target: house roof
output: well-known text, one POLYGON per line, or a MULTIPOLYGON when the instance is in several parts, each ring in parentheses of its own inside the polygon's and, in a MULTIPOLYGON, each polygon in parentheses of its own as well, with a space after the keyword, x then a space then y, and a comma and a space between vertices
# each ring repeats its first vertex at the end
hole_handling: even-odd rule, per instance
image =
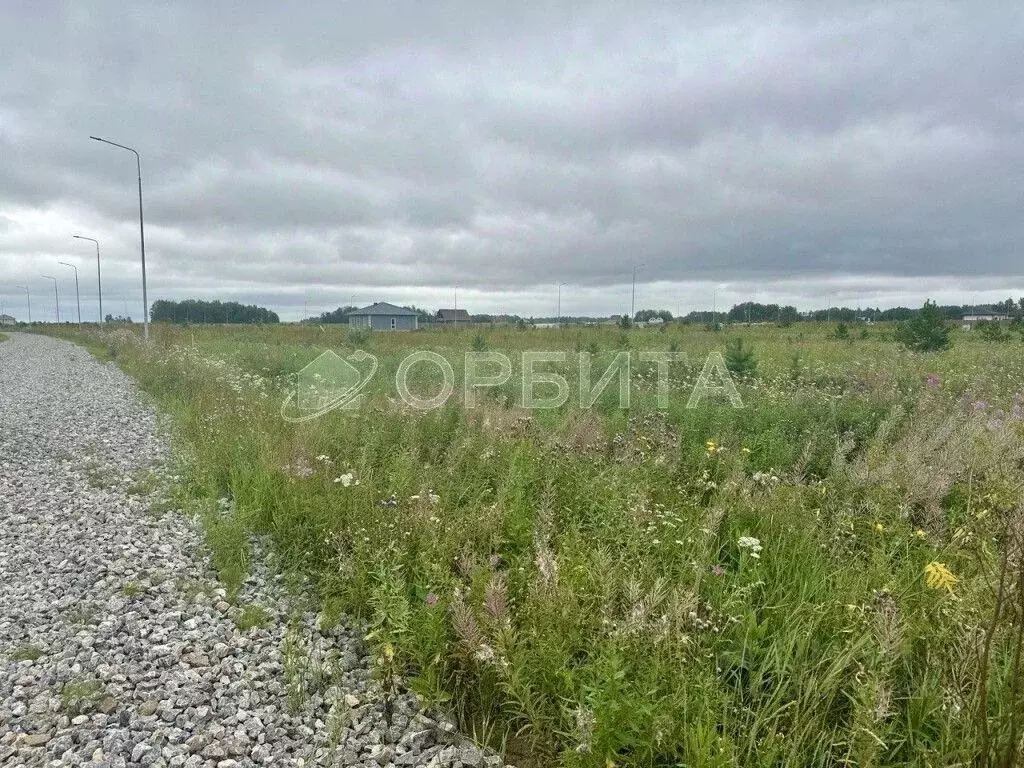
POLYGON ((439 309, 436 314, 437 318, 443 321, 448 322, 456 320, 469 322, 470 318, 467 310, 463 309, 439 309))
POLYGON ((391 315, 412 316, 418 316, 417 312, 385 302, 378 302, 371 305, 350 312, 345 315, 348 317, 357 316, 378 315, 393 316, 391 315))

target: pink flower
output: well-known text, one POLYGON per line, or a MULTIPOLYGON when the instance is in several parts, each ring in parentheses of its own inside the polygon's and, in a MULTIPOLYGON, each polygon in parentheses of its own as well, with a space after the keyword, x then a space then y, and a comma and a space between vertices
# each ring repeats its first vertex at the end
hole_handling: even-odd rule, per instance
POLYGON ((725 569, 720 565, 714 565, 711 569, 711 573, 716 576, 721 576, 725 573, 725 569))
POLYGON ((931 388, 935 388, 941 386, 941 380, 939 376, 934 374, 929 374, 926 379, 926 385, 931 388))
POLYGON ((429 606, 435 606, 438 601, 438 596, 433 593, 429 593, 425 598, 425 603, 429 606))

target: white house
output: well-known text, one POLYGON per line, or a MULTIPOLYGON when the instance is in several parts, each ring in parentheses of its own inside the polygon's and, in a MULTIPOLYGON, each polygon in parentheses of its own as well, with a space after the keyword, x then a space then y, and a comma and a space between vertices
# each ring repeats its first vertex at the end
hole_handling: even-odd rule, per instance
POLYGON ((16 324, 16 319, 12 316, 5 314, 0 314, 0 326, 11 326, 16 324))
POLYGON ((962 317, 962 328, 966 330, 972 329, 974 325, 980 322, 1005 322, 1011 319, 1009 316, 1001 314, 969 314, 962 317))

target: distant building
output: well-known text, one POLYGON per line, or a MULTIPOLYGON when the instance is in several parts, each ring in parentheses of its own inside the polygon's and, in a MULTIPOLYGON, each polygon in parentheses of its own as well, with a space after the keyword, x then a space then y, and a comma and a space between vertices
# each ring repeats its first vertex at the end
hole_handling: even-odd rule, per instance
POLYGON ((435 321, 442 324, 469 324, 472 322, 467 310, 463 309, 439 309, 435 316, 435 321))
POLYGON ((10 326, 16 324, 16 319, 12 316, 5 314, 0 314, 0 326, 10 326))
POLYGON ((991 314, 968 314, 963 316, 962 321, 962 328, 969 330, 976 324, 980 322, 1005 322, 1011 319, 1008 315, 993 313, 991 314))
POLYGON ((656 326, 663 325, 665 321, 662 317, 653 317, 646 322, 647 326, 656 326))
POLYGON ((346 313, 348 324, 352 327, 373 330, 416 330, 418 326, 418 312, 385 302, 379 302, 372 305, 346 313))

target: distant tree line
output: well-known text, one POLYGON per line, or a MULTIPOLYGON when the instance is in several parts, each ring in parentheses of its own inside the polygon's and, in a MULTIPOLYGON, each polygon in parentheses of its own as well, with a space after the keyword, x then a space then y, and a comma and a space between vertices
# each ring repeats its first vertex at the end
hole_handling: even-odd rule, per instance
MULTIPOLYGON (((761 323, 770 322, 788 324, 804 320, 823 322, 903 322, 916 318, 923 308, 896 307, 883 310, 869 307, 834 307, 801 313, 795 307, 746 302, 735 305, 726 312, 694 311, 681 318, 684 323, 761 323)), ((958 320, 965 315, 984 315, 991 314, 1004 315, 1012 319, 1024 319, 1024 297, 1015 301, 1011 298, 989 305, 931 305, 930 311, 944 320, 958 320)))
POLYGON ((648 322, 655 319, 660 319, 667 323, 673 321, 673 316, 671 312, 667 310, 644 309, 636 312, 634 318, 634 322, 648 322))
POLYGON ((150 317, 153 322, 168 322, 186 324, 275 324, 279 322, 278 314, 265 308, 254 305, 244 305, 236 302, 207 301, 190 299, 178 302, 165 300, 154 301, 150 317))
POLYGON ((313 324, 347 324, 348 320, 346 316, 349 312, 356 310, 358 307, 351 305, 345 305, 334 310, 325 312, 316 317, 306 318, 301 321, 302 323, 313 324))
MULTIPOLYGON (((347 314, 359 308, 351 305, 346 305, 310 318, 306 318, 301 322, 312 324, 348 324, 347 314)), ((517 315, 504 315, 476 314, 470 316, 470 322, 483 324, 492 323, 515 323, 524 321, 517 315)), ((404 307, 417 313, 418 321, 421 326, 437 321, 436 314, 415 305, 404 305, 404 307)), ((556 322, 552 317, 551 322, 556 322)))

